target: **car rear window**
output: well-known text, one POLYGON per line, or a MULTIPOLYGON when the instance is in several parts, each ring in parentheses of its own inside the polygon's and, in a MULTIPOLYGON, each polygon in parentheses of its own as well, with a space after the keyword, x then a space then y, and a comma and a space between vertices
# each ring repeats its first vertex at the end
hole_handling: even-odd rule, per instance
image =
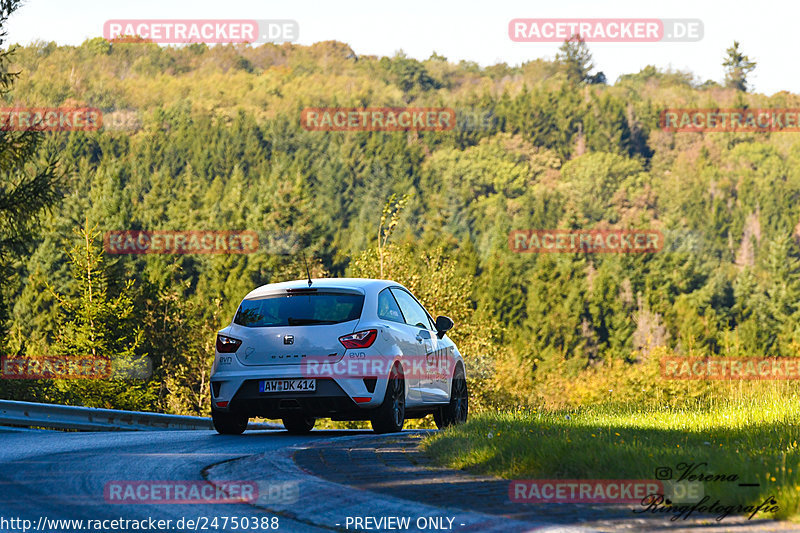
POLYGON ((315 292, 303 294, 282 294, 243 301, 238 310, 234 319, 234 323, 246 327, 267 327, 316 325, 333 324, 355 320, 360 318, 365 296, 358 294, 323 292, 315 292))

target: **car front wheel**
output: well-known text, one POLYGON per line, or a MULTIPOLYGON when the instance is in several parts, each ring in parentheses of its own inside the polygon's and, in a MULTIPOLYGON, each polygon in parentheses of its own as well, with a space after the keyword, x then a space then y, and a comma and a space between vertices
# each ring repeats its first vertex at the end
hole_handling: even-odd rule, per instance
POLYGON ((383 403, 376 411, 371 421, 374 432, 379 433, 392 433, 402 431, 405 417, 405 384, 403 374, 399 365, 395 365, 392 369, 388 381, 383 403))
POLYGON ((442 429, 452 425, 461 424, 466 422, 468 414, 468 390, 465 375, 463 370, 460 366, 454 374, 451 387, 451 394, 449 403, 438 408, 434 413, 434 418, 437 428, 442 429))

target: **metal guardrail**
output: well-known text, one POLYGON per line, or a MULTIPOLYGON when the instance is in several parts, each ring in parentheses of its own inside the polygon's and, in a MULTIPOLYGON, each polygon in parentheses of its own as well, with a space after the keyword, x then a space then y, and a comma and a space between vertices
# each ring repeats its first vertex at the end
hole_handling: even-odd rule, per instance
MULTIPOLYGON (((212 430, 213 426, 210 418, 94 408, 4 400, 0 400, 0 426, 31 427, 54 429, 88 431, 142 431, 165 430, 212 430)), ((264 424, 250 424, 247 428, 251 430, 264 429, 277 429, 283 426, 264 424)))

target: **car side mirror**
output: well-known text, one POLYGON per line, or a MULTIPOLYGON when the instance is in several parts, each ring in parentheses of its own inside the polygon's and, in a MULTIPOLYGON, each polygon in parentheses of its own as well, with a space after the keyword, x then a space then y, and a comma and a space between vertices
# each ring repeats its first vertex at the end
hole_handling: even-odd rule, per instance
POLYGON ((437 316, 435 321, 435 325, 437 333, 437 337, 440 339, 443 338, 444 334, 448 331, 453 328, 454 322, 449 317, 445 316, 437 316))

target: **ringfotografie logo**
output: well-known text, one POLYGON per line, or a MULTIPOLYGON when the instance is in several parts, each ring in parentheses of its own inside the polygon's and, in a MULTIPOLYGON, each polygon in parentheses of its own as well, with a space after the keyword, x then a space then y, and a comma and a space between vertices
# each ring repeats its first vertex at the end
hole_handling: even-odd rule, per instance
POLYGON ((703 494, 703 485, 714 487, 728 495, 737 490, 760 487, 760 483, 741 480, 736 472, 713 470, 707 462, 680 462, 673 468, 669 466, 660 466, 655 468, 655 478, 665 485, 665 493, 660 493, 642 500, 640 508, 632 510, 637 514, 672 514, 671 521, 686 520, 695 512, 716 514, 715 519, 718 523, 732 514, 746 514, 748 520, 752 520, 759 512, 772 514, 779 511, 779 504, 773 495, 760 501, 759 505, 730 504, 703 494), (677 495, 683 495, 684 499, 679 499, 677 495), (680 488, 676 493, 675 488, 680 488))

